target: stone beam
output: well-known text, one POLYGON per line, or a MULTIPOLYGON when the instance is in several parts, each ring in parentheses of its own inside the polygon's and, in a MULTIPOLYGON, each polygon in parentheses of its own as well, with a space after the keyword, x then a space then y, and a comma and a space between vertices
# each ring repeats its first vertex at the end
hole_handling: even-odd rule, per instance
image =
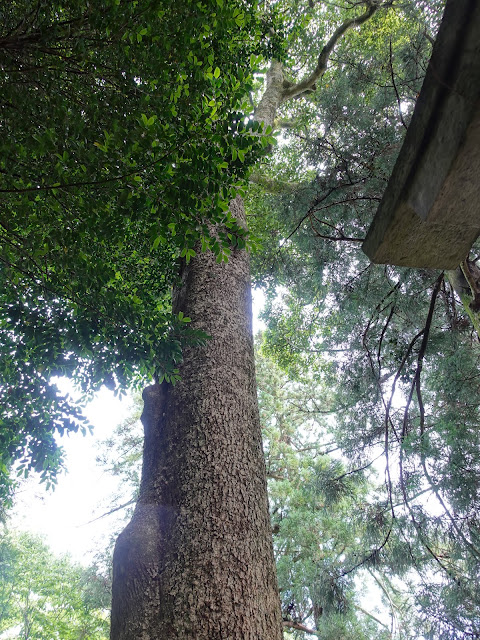
POLYGON ((447 0, 443 18, 423 85, 401 150, 381 203, 362 246, 365 253, 375 263, 424 268, 453 269, 465 259, 473 243, 480 233, 480 0, 447 0))

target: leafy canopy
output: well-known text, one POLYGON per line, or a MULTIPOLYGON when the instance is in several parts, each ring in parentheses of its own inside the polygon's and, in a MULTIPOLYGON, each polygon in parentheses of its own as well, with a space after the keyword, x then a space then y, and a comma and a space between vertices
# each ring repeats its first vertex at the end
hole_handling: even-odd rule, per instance
POLYGON ((272 46, 269 38, 261 38, 269 28, 269 20, 256 11, 255 3, 236 1, 117 0, 61 2, 17 0, 3 10, 0 37, 1 94, 0 191, 2 210, 0 217, 0 399, 3 409, 0 419, 0 476, 6 486, 9 464, 19 459, 19 472, 34 469, 53 482, 62 457, 53 434, 86 427, 79 408, 59 393, 51 377, 69 375, 87 395, 103 384, 121 389, 150 377, 175 381, 183 342, 197 343, 206 337, 188 330, 188 318, 172 315, 170 300, 181 257, 188 262, 200 247, 213 249, 219 260, 226 260, 232 246, 246 246, 246 233, 229 214, 227 202, 239 192, 249 166, 262 148, 258 125, 254 136, 242 113, 244 98, 252 80, 249 65, 272 46), (219 223, 224 231, 212 237, 210 225, 219 223))

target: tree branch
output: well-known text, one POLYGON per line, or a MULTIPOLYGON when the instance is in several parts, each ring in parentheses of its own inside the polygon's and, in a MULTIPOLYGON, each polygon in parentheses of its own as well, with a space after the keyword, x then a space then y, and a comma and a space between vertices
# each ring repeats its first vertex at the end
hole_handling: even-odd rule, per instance
POLYGON ((110 515, 131 505, 136 503, 137 499, 136 496, 125 503, 113 508, 107 512, 106 512, 99 516, 79 526, 85 526, 93 523, 110 515))
POLYGON ((392 83, 396 96, 400 119, 403 126, 406 130, 408 128, 404 120, 402 112, 401 100, 395 81, 393 65, 393 61, 392 42, 390 38, 389 49, 390 59, 389 64, 390 68, 390 72, 392 83))
POLYGON ((322 77, 326 70, 331 53, 340 39, 349 29, 362 24, 372 17, 380 5, 374 0, 367 0, 367 10, 358 17, 349 19, 343 22, 335 31, 323 48, 319 56, 316 68, 307 78, 296 84, 285 87, 282 97, 282 102, 294 97, 298 96, 313 89, 316 81, 322 77))
POLYGON ((355 473, 357 473, 370 467, 373 463, 374 462, 384 455, 384 454, 383 450, 379 455, 374 458, 361 467, 355 468, 338 476, 334 478, 333 477, 333 481, 338 481, 346 477, 355 473))
MULTIPOLYGON (((392 618, 397 622, 397 610, 398 608, 393 601, 387 589, 380 579, 379 579, 371 569, 367 567, 367 571, 371 576, 379 587, 385 596, 389 603, 392 618)), ((384 625, 387 629, 388 629, 388 625, 384 625)))
POLYGON ((300 623, 291 621, 283 621, 283 627, 290 628, 297 630, 302 631, 309 634, 318 636, 319 635, 317 631, 309 628, 300 623))
POLYGON ((31 192, 50 191, 54 190, 67 189, 88 186, 96 186, 102 188, 114 182, 118 182, 133 175, 140 174, 160 163, 170 155, 175 146, 171 145, 165 153, 153 161, 141 167, 137 167, 131 171, 114 177, 97 180, 91 180, 68 183, 57 183, 45 185, 38 185, 30 187, 20 188, 0 189, 0 193, 13 193, 17 194, 31 192))
POLYGON ((386 535, 383 540, 382 543, 360 561, 350 568, 350 569, 342 571, 338 577, 343 577, 351 573, 363 565, 369 562, 378 556, 381 550, 386 546, 388 542, 393 529, 393 517, 391 523, 386 535))
POLYGON ((435 283, 432 294, 426 322, 423 331, 422 341, 420 347, 417 358, 417 365, 414 377, 405 407, 402 431, 402 441, 408 433, 408 415, 411 402, 415 391, 416 391, 420 415, 420 434, 423 438, 424 431, 425 415, 424 406, 421 393, 421 374, 431 326, 437 297, 445 274, 442 272, 435 283))
MULTIPOLYGON (((435 283, 431 297, 429 310, 425 326, 421 333, 423 334, 423 338, 417 358, 417 366, 415 374, 407 400, 404 413, 402 433, 402 441, 408 433, 408 414, 410 405, 415 391, 417 392, 417 400, 419 405, 420 419, 420 435, 423 440, 424 435, 425 425, 424 407, 421 395, 420 378, 434 312, 436 300, 445 274, 442 272, 435 283)), ((412 522, 424 547, 441 568, 456 584, 461 585, 461 581, 448 567, 440 558, 428 542, 411 506, 407 491, 403 466, 404 449, 400 446, 399 459, 399 472, 400 486, 405 505, 408 510, 412 522)), ((429 481, 431 489, 435 492, 435 488, 433 483, 429 481)), ((446 509, 445 504, 441 502, 442 506, 446 509)), ((427 471, 425 466, 423 471, 427 471)))
POLYGON ((288 194, 297 192, 302 186, 300 182, 288 182, 269 177, 255 171, 249 176, 249 181, 262 187, 269 193, 274 194, 288 194))
POLYGON ((315 236, 324 239, 335 241, 360 242, 363 242, 365 238, 357 238, 345 236, 342 230, 338 228, 324 220, 317 219, 313 214, 310 217, 310 222, 313 233, 314 232, 315 236), (339 234, 336 236, 326 235, 319 232, 317 228, 314 225, 312 218, 315 218, 315 221, 319 223, 331 228, 339 234))
POLYGON ((360 606, 356 604, 354 604, 354 608, 366 616, 370 618, 376 622, 379 625, 388 630, 389 630, 389 627, 378 618, 371 613, 367 611, 360 606))

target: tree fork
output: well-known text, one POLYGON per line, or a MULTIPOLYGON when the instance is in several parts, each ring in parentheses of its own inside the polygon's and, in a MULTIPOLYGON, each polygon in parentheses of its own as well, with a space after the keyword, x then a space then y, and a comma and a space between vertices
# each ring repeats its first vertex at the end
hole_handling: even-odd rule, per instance
MULTIPOLYGON (((203 348, 185 349, 180 381, 175 386, 165 383, 148 387, 144 392, 145 405, 142 420, 145 430, 144 461, 139 499, 131 522, 120 536, 115 549, 114 564, 111 640, 255 640, 281 640, 282 625, 274 562, 259 414, 257 404, 251 317, 249 258, 246 250, 233 250, 228 262, 217 264, 212 252, 201 253, 183 268, 182 284, 173 297, 174 312, 182 311, 191 318, 193 327, 204 331, 212 337, 203 348)), ((233 216, 244 220, 243 203, 238 197, 231 205, 233 216)))

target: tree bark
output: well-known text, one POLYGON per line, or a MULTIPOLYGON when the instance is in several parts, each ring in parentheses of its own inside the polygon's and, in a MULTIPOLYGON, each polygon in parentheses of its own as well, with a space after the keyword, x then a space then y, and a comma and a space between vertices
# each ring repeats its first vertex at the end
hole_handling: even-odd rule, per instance
MULTIPOLYGON (((192 319, 192 326, 203 330, 212 337, 204 348, 185 349, 180 381, 174 386, 165 383, 148 387, 144 392, 145 403, 142 418, 145 430, 144 458, 140 494, 133 518, 117 541, 114 558, 111 640, 281 640, 282 625, 273 554, 271 528, 268 510, 265 468, 256 393, 251 317, 249 259, 245 250, 234 250, 228 263, 217 264, 211 252, 200 254, 183 268, 182 285, 174 296, 174 311, 182 311, 192 319)), ((238 199, 232 203, 232 213, 239 219, 244 218, 242 201, 238 199)))

